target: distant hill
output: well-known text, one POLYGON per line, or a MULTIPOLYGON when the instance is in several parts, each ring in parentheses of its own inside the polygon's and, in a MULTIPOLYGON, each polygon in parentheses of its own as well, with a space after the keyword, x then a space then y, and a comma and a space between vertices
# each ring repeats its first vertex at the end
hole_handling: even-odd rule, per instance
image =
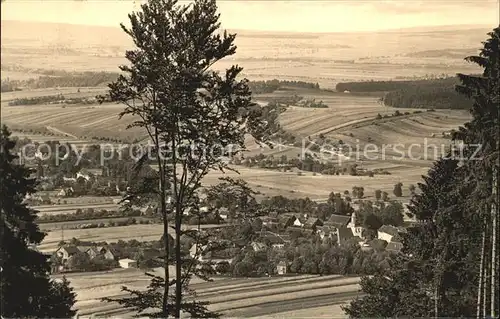
MULTIPOLYGON (((467 55, 464 49, 473 50, 480 47, 490 29, 465 29, 458 25, 458 31, 450 31, 451 25, 446 30, 422 33, 417 28, 409 31, 342 33, 304 33, 238 30, 227 30, 238 34, 235 43, 238 48, 236 54, 216 64, 214 68, 221 70, 233 64, 239 64, 245 68, 243 76, 253 80, 269 80, 273 79, 301 81, 319 83, 322 87, 329 88, 341 81, 356 81, 368 79, 376 80, 446 73, 467 72, 475 68, 462 59, 467 55)), ((118 27, 82 25, 1 20, 1 37, 2 69, 2 78, 27 79, 40 76, 34 70, 62 70, 70 72, 99 71, 116 72, 119 64, 128 63, 124 57, 124 51, 134 48, 131 38, 118 27), (20 67, 30 71, 17 70, 20 67)))
POLYGON ((463 24, 459 25, 452 25, 430 26, 424 26, 414 27, 402 28, 388 29, 383 32, 398 32, 411 33, 418 32, 416 33, 425 32, 439 32, 462 31, 473 31, 475 32, 479 30, 492 30, 495 26, 486 25, 463 24))
POLYGON ((132 42, 128 36, 118 27, 94 26, 54 23, 17 21, 1 20, 1 31, 2 47, 5 45, 21 45, 24 47, 44 47, 52 45, 57 45, 80 48, 104 46, 108 47, 112 46, 125 47, 132 47, 132 42))

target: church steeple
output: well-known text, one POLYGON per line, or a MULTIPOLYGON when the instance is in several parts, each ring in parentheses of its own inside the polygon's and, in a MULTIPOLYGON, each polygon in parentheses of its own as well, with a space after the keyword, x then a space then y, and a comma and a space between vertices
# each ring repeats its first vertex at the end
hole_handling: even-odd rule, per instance
POLYGON ((354 211, 351 215, 351 222, 350 220, 351 227, 356 227, 357 221, 356 214, 354 211))

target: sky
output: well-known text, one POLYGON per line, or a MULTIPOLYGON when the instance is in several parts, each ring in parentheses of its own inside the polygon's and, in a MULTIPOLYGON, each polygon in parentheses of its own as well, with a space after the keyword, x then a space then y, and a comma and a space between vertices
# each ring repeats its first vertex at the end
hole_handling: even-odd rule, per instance
MULTIPOLYGON (((370 31, 425 26, 455 25, 460 24, 489 26, 494 27, 499 25, 499 0, 353 0, 295 1, 217 0, 223 28, 266 31, 311 32, 343 32, 370 31)), ((1 20, 13 20, 111 26, 117 26, 122 22, 126 22, 128 13, 138 8, 140 0, 6 0, 2 3, 1 20)))

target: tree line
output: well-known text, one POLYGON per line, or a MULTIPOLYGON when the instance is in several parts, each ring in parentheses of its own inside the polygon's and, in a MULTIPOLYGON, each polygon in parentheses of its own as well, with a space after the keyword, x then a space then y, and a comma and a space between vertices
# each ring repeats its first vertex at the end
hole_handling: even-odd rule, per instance
POLYGON ((274 80, 260 81, 249 81, 249 88, 253 94, 261 94, 272 93, 280 89, 288 87, 296 88, 315 89, 320 89, 319 83, 313 83, 301 81, 296 81, 282 80, 272 79, 274 80))
POLYGON ((336 87, 336 91, 365 92, 379 92, 384 95, 380 100, 387 106, 406 108, 430 108, 441 109, 445 108, 450 109, 468 109, 472 106, 470 100, 466 97, 456 92, 455 86, 459 84, 459 77, 449 77, 441 79, 434 79, 403 81, 374 81, 352 82, 338 83, 336 87))

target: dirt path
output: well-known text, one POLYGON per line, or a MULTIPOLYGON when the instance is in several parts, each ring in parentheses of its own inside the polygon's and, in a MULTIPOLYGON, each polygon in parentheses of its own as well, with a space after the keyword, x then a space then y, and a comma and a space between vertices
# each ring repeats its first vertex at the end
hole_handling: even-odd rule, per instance
POLYGON ((66 136, 73 138, 77 140, 79 139, 78 137, 72 134, 65 132, 54 127, 48 126, 46 126, 47 130, 48 130, 54 133, 66 136))

